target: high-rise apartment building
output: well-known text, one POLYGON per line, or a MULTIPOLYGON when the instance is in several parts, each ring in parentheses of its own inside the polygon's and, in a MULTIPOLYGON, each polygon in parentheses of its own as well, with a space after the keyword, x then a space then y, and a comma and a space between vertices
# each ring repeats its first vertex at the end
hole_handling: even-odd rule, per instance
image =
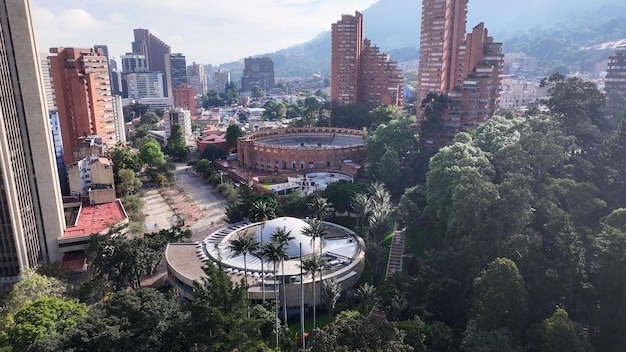
POLYGON ((183 54, 179 53, 171 54, 169 64, 170 67, 169 72, 171 73, 170 78, 172 90, 176 88, 179 84, 187 84, 187 71, 186 58, 183 54))
POLYGON ((267 92, 274 87, 275 83, 274 72, 274 64, 270 57, 262 57, 258 58, 244 58, 244 68, 243 75, 241 80, 242 84, 242 91, 249 92, 256 86, 258 86, 267 92))
MULTIPOLYGON (((143 55, 145 56, 148 70, 162 72, 165 79, 164 85, 166 94, 172 91, 169 84, 170 71, 169 73, 171 49, 171 47, 145 29, 134 29, 134 42, 132 42, 132 49, 133 53, 143 55)), ((172 96, 170 94, 166 96, 172 96)))
POLYGON ((187 110, 193 115, 197 113, 194 88, 186 84, 182 84, 174 88, 174 106, 180 108, 187 110))
POLYGON ((190 86, 194 88, 195 93, 198 94, 203 95, 207 93, 207 81, 204 68, 204 65, 194 63, 193 61, 192 65, 187 66, 187 82, 190 86))
POLYGON ((474 129, 485 123, 497 110, 499 89, 504 60, 501 43, 495 42, 482 23, 474 27, 470 33, 465 34, 465 30, 468 0, 422 0, 422 20, 420 44, 418 104, 432 92, 447 95, 453 108, 447 109, 442 116, 442 128, 437 135, 426 136, 426 143, 439 146, 447 144, 457 132, 474 129))
POLYGON ((606 92, 617 91, 623 94, 626 94, 626 45, 620 45, 615 50, 614 55, 610 56, 607 67, 607 72, 605 80, 605 88, 606 92))
POLYGON ((62 236, 65 224, 54 154, 50 124, 45 99, 40 66, 33 34, 29 0, 0 0, 0 86, 3 93, 0 97, 0 259, 0 286, 6 286, 16 281, 21 269, 36 267, 43 262, 53 262, 60 259, 57 240, 62 236))
POLYGON ((218 92, 224 92, 226 88, 227 84, 231 83, 230 72, 226 69, 219 69, 215 71, 214 71, 212 76, 213 78, 213 89, 218 92))
POLYGON ((363 38, 363 15, 357 11, 354 16, 350 15, 343 15, 341 20, 331 26, 331 69, 332 73, 331 88, 331 97, 333 104, 343 106, 352 104, 371 103, 390 105, 399 105, 402 98, 403 76, 396 62, 392 61, 386 53, 381 53, 379 48, 371 45, 370 40, 363 38))
POLYGON ((102 137, 105 144, 113 145, 119 142, 119 137, 116 131, 117 119, 117 111, 114 106, 113 97, 111 93, 107 58, 100 49, 88 48, 51 48, 49 59, 51 67, 51 72, 57 104, 63 144, 64 159, 66 163, 74 162, 73 153, 79 142, 79 137, 87 135, 98 135, 102 137))

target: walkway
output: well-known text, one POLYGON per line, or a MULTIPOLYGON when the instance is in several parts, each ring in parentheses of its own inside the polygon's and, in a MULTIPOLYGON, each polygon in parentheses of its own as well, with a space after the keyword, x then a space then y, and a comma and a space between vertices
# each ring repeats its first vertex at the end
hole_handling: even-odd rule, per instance
MULTIPOLYGON (((389 253, 387 268, 385 278, 388 278, 397 272, 402 272, 402 260, 404 252, 404 248, 405 228, 399 230, 395 230, 393 235, 389 253)), ((385 319, 385 313, 378 303, 376 303, 370 312, 368 316, 378 318, 385 319)))

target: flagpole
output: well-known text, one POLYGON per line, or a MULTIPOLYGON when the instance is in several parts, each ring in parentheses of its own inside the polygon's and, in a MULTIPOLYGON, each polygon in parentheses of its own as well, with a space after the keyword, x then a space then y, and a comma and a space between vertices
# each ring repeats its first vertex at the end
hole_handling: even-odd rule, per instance
POLYGON ((301 300, 300 313, 301 325, 301 329, 302 351, 306 350, 305 335, 304 326, 305 326, 304 303, 304 289, 303 282, 304 278, 303 274, 302 251, 302 244, 301 242, 299 248, 300 254, 300 278, 301 300))

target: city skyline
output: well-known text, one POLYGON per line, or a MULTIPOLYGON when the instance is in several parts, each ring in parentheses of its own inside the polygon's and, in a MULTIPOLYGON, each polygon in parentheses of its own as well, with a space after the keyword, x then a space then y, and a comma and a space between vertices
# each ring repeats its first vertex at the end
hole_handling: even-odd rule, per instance
POLYGON ((96 44, 108 45, 111 57, 118 60, 121 55, 132 51, 133 28, 145 28, 172 47, 172 52, 185 54, 189 64, 193 62, 217 65, 242 59, 249 56, 272 52, 305 42, 323 32, 328 31, 330 24, 343 14, 361 11, 374 4, 378 0, 352 0, 339 2, 330 0, 267 0, 260 6, 258 1, 242 0, 236 6, 229 2, 207 4, 200 0, 180 0, 173 8, 170 1, 156 0, 148 3, 131 0, 90 1, 62 0, 51 2, 43 0, 32 0, 31 4, 38 51, 47 52, 50 47, 62 46, 69 47, 90 47, 96 44), (247 7, 247 11, 240 10, 247 7))

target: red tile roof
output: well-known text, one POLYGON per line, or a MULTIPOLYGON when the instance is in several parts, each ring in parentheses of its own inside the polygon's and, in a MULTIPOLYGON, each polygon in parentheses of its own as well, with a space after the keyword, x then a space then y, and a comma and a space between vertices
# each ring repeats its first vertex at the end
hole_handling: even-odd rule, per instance
POLYGON ((102 232, 115 225, 127 219, 126 214, 120 202, 118 200, 113 202, 95 205, 83 204, 79 212, 78 217, 74 225, 67 226, 62 237, 74 237, 88 235, 102 232))

